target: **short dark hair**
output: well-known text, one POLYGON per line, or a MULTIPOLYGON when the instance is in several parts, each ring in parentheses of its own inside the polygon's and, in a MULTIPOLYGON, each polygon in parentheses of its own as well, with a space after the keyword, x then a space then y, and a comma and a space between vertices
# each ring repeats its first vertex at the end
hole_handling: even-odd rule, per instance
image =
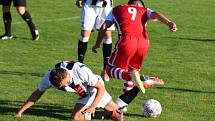
POLYGON ((128 3, 129 4, 136 4, 141 3, 143 7, 144 6, 145 6, 143 1, 141 0, 129 0, 128 3))
POLYGON ((66 70, 62 68, 58 68, 60 67, 54 69, 50 72, 49 79, 52 85, 58 88, 60 87, 60 83, 65 77, 66 79, 67 74, 66 70))

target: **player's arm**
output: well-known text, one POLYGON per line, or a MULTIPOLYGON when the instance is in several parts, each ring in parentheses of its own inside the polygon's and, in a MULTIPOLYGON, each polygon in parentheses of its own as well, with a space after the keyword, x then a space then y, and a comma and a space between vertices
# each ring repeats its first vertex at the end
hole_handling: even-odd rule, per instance
POLYGON ((150 18, 150 19, 154 20, 152 19, 157 19, 158 20, 164 24, 168 26, 167 27, 173 32, 176 32, 177 30, 176 24, 168 19, 167 17, 162 14, 158 12, 155 12, 155 11, 151 13, 150 18))
POLYGON ((92 113, 94 116, 95 109, 101 100, 104 95, 105 91, 105 86, 99 81, 97 81, 96 85, 93 87, 97 88, 97 92, 94 100, 92 103, 83 113, 84 113, 88 112, 86 113, 92 113))
POLYGON ((42 92, 37 89, 38 90, 35 90, 27 100, 26 102, 19 110, 16 114, 16 117, 21 117, 23 112, 29 108, 33 105, 34 105, 35 102, 41 97, 44 92, 42 92))
POLYGON ((92 47, 92 51, 95 53, 97 53, 96 49, 101 47, 100 46, 100 45, 102 41, 106 31, 107 31, 107 28, 111 27, 113 24, 113 22, 109 20, 106 20, 102 25, 99 31, 95 45, 92 47))
POLYGON ((94 114, 95 110, 95 109, 101 100, 104 95, 105 91, 105 87, 104 85, 98 76, 94 74, 93 73, 88 67, 84 66, 80 67, 77 71, 77 73, 79 76, 88 86, 93 87, 97 89, 96 95, 91 105, 92 106, 90 106, 82 113, 86 113, 85 112, 94 114))

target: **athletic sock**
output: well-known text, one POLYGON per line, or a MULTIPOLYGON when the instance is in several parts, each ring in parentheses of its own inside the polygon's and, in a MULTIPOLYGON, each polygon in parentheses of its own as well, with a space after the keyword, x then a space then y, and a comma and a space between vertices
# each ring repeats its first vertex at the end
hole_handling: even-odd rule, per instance
POLYGON ((120 107, 124 107, 131 103, 136 97, 137 95, 140 91, 138 88, 139 87, 134 86, 136 87, 134 87, 130 90, 126 92, 125 92, 119 96, 119 97, 116 101, 116 102, 119 106, 120 107))
POLYGON ((112 48, 112 42, 111 44, 107 44, 103 43, 103 70, 106 69, 106 65, 109 58, 111 54, 112 48))
POLYGON ((12 20, 11 13, 10 12, 7 12, 3 13, 3 18, 5 29, 5 35, 9 35, 10 37, 11 33, 11 26, 12 20))
POLYGON ((79 41, 78 44, 78 61, 82 63, 83 63, 85 54, 87 49, 87 43, 89 42, 83 42, 79 41))
POLYGON ((107 70, 107 72, 110 77, 122 80, 131 80, 131 77, 129 72, 128 71, 121 68, 115 67, 116 66, 111 66, 110 69, 107 70))
POLYGON ((27 23, 29 28, 31 32, 31 33, 35 31, 36 29, 36 28, 33 22, 32 23, 32 19, 31 16, 29 12, 25 11, 25 12, 22 16, 23 20, 27 23))
POLYGON ((129 72, 123 69, 115 67, 110 67, 112 68, 108 70, 108 72, 109 76, 117 79, 123 80, 125 81, 124 83, 124 87, 123 91, 124 93, 118 98, 122 101, 118 101, 121 102, 123 101, 125 104, 121 104, 121 105, 125 106, 126 103, 127 104, 128 104, 136 97, 140 90, 137 88, 131 80, 131 77, 129 72))

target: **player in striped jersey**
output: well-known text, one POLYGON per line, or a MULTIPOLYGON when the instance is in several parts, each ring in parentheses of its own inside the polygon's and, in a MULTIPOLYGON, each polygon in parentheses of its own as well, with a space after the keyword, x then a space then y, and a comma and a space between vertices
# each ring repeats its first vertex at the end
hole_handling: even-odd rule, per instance
POLYGON ((114 52, 111 55, 109 61, 108 59, 108 64, 107 68, 109 76, 115 78, 120 79, 125 81, 124 88, 124 93, 116 100, 117 104, 121 107, 127 106, 136 96, 140 90, 145 94, 145 88, 147 88, 150 83, 153 85, 163 85, 164 83, 163 81, 155 77, 150 78, 146 78, 143 76, 140 77, 139 72, 142 66, 142 63, 146 55, 148 50, 149 42, 148 35, 146 29, 146 25, 148 20, 153 20, 157 19, 168 27, 172 32, 176 32, 177 28, 175 23, 172 22, 167 18, 163 15, 159 13, 144 7, 144 3, 140 0, 131 0, 125 5, 121 5, 114 7, 112 11, 108 16, 104 24, 102 25, 98 35, 97 40, 95 44, 92 49, 95 53, 97 48, 99 48, 105 31, 110 26, 114 23, 116 24, 118 30, 119 38, 116 44, 114 52))
POLYGON ((109 111, 110 116, 115 120, 122 121, 122 115, 117 104, 112 101, 112 98, 105 89, 104 83, 100 76, 93 74, 91 70, 83 64, 79 62, 66 61, 62 61, 62 62, 56 64, 55 66, 51 67, 45 75, 43 79, 40 83, 37 89, 36 89, 17 113, 16 115, 17 117, 21 117, 22 113, 33 105, 43 94, 47 89, 51 88, 55 88, 63 91, 76 93, 80 96, 75 105, 71 115, 71 118, 77 120, 84 120, 84 115, 85 113, 90 114, 94 114, 96 108, 103 108, 108 111, 109 111))
MULTIPOLYGON (((111 0, 77 0, 76 3, 76 4, 78 7, 82 7, 82 15, 81 34, 79 39, 78 48, 78 61, 83 63, 84 61, 85 54, 87 50, 87 44, 91 34, 91 32, 95 27, 98 31, 105 20, 105 19, 111 10, 113 5, 113 1, 111 0)), ((106 73, 105 67, 106 68, 107 61, 111 53, 112 47, 112 42, 111 31, 115 30, 114 29, 114 26, 110 26, 105 33, 104 37, 102 38, 103 46, 103 70, 101 74, 102 78, 106 81, 109 81, 109 77, 106 73)))

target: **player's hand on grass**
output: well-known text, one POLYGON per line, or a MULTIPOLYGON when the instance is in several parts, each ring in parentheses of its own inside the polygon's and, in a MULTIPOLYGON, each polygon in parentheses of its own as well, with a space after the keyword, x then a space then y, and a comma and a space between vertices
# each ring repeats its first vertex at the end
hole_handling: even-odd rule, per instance
POLYGON ((95 107, 93 106, 89 106, 89 107, 85 109, 82 113, 85 114, 85 113, 92 114, 93 118, 95 114, 95 107))
POLYGON ((15 116, 16 118, 20 118, 22 115, 20 113, 16 113, 15 116))
POLYGON ((82 0, 76 0, 76 6, 80 8, 82 8, 82 0))
POLYGON ((167 24, 169 29, 173 32, 176 32, 177 31, 177 27, 176 24, 170 21, 171 22, 167 22, 169 23, 167 24))

